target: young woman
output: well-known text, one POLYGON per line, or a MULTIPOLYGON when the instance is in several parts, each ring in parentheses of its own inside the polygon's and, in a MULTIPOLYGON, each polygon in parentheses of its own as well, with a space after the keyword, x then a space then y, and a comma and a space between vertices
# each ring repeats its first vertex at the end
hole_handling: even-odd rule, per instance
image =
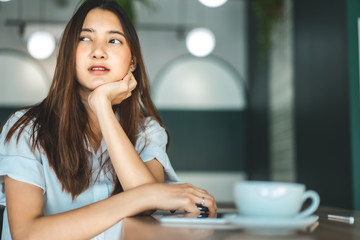
POLYGON ((196 205, 200 203, 209 208, 210 214, 216 213, 216 204, 213 197, 205 191, 188 184, 163 184, 178 182, 177 177, 166 155, 167 134, 150 97, 148 81, 142 59, 138 37, 132 24, 122 8, 113 2, 104 0, 90 0, 83 3, 66 26, 60 46, 54 77, 47 97, 39 104, 19 111, 12 115, 3 127, 0 137, 0 204, 6 205, 4 219, 2 239, 89 239, 101 233, 125 217, 145 213, 150 213, 154 210, 182 210, 192 213, 198 213, 196 205))

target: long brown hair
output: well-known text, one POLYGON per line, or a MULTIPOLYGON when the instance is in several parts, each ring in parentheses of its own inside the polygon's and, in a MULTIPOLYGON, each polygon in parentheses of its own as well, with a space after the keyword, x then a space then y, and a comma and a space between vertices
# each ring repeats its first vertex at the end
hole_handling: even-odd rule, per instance
MULTIPOLYGON (((76 78, 75 63, 75 54, 79 39, 81 29, 85 18, 89 11, 95 8, 107 10, 117 15, 123 28, 125 37, 130 47, 132 55, 136 62, 136 70, 132 73, 137 81, 137 87, 132 91, 132 96, 118 105, 113 106, 114 112, 120 116, 120 123, 133 145, 136 143, 139 127, 143 127, 145 117, 150 116, 163 125, 159 115, 151 99, 148 79, 142 57, 140 45, 136 31, 127 14, 116 2, 105 0, 87 0, 80 6, 65 28, 59 49, 55 71, 51 87, 47 96, 40 104, 30 107, 26 112, 11 128, 6 137, 7 142, 19 130, 18 140, 25 127, 32 122, 31 144, 33 149, 43 148, 53 169, 62 185, 63 190, 71 194, 73 199, 89 187, 93 170, 90 166, 87 137, 92 137, 92 133, 88 123, 88 114, 79 96, 79 85, 76 78)), ((122 188, 109 159, 100 164, 111 172, 114 182, 113 194, 121 192, 122 188)))

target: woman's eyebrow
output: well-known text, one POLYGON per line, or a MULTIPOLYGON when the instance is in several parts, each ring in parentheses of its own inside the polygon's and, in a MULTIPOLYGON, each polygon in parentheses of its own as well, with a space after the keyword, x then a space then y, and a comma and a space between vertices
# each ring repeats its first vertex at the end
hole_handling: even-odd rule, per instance
POLYGON ((94 32, 94 30, 89 28, 83 28, 82 27, 81 32, 94 32))
MULTIPOLYGON (((110 30, 108 31, 107 32, 107 33, 112 34, 118 34, 123 36, 124 37, 125 37, 124 33, 121 32, 117 30, 110 30)), ((90 28, 84 28, 80 30, 82 31, 80 32, 88 32, 92 33, 96 31, 95 30, 90 28)))
POLYGON ((118 34, 123 36, 124 37, 125 37, 124 33, 121 32, 116 30, 111 30, 109 31, 108 32, 108 33, 113 34, 118 34))

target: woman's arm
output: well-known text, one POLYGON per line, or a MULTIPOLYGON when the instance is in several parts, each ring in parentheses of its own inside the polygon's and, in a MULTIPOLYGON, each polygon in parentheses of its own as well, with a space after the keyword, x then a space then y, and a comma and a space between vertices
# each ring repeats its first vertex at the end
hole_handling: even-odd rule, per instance
POLYGON ((15 180, 9 177, 5 177, 6 197, 8 216, 12 236, 13 240, 20 239, 89 239, 97 235, 113 225, 125 217, 133 215, 146 209, 147 205, 140 191, 131 191, 116 195, 104 200, 75 210, 53 215, 43 216, 43 190, 33 185, 15 180))
POLYGON ((211 212, 215 212, 216 205, 213 198, 205 190, 199 189, 188 184, 146 184, 115 195, 111 197, 77 209, 57 214, 46 216, 43 215, 43 190, 34 185, 15 180, 5 175, 5 185, 8 216, 9 224, 13 240, 24 239, 48 240, 65 239, 89 239, 101 233, 125 217, 132 216, 150 209, 173 210, 182 210, 188 212, 199 212, 195 205, 201 201, 204 196, 206 199, 206 206, 208 206, 211 212))
POLYGON ((155 159, 146 164, 144 164, 130 140, 119 123, 112 109, 112 105, 119 104, 125 99, 131 96, 131 92, 136 86, 136 81, 130 72, 124 79, 119 81, 105 84, 97 88, 90 94, 88 99, 89 105, 99 124, 103 138, 108 150, 112 164, 120 181, 122 186, 125 191, 132 188, 146 183, 163 182, 163 169, 160 163, 155 159))
POLYGON ((153 159, 153 160, 145 162, 145 164, 146 166, 153 176, 155 178, 156 182, 163 183, 164 183, 165 179, 164 174, 164 170, 163 166, 157 159, 153 159))

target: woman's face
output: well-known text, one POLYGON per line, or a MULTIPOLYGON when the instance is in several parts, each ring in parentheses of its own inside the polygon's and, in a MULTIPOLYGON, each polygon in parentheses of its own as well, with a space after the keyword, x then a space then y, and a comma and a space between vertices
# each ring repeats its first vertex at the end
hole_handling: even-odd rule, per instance
POLYGON ((86 15, 79 38, 79 43, 76 52, 76 73, 77 79, 81 86, 81 95, 84 97, 99 86, 106 83, 117 81, 123 79, 130 70, 131 58, 131 50, 125 38, 123 29, 117 16, 113 13, 111 11, 99 9, 93 9, 86 15))

